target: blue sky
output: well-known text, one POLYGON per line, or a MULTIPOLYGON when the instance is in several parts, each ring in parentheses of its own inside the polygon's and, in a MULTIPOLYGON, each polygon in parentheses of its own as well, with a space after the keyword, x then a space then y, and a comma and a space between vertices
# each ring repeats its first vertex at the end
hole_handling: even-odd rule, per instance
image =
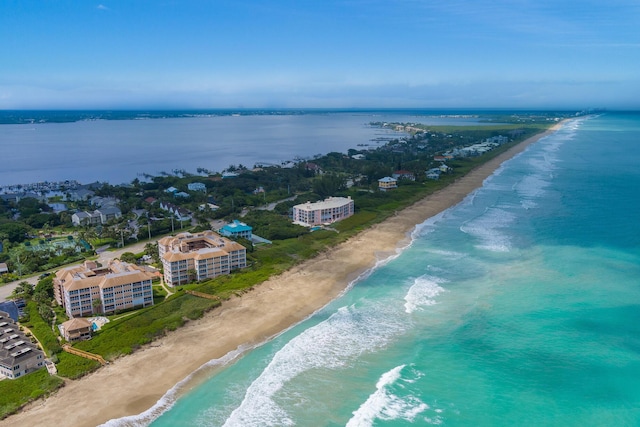
POLYGON ((208 0, 73 0, 1 0, 0 13, 0 109, 135 108, 273 108, 335 107, 514 108, 576 108, 599 107, 627 109, 640 108, 640 3, 636 0, 473 0, 208 0))

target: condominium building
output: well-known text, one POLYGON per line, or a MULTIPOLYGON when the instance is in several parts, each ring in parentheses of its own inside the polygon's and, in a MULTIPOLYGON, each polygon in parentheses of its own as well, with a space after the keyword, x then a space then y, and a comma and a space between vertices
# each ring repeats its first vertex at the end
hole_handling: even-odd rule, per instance
POLYGON ((165 282, 171 286, 177 286, 195 280, 199 281, 228 274, 233 270, 246 267, 246 248, 238 243, 224 237, 212 231, 208 230, 203 232, 194 234, 188 233, 181 233, 175 236, 166 237, 158 241, 159 253, 163 265, 165 282))
POLYGON ((354 201, 349 197, 330 197, 325 200, 313 203, 309 202, 293 206, 293 221, 298 224, 309 227, 337 221, 351 216, 354 212, 354 201))
POLYGON ((0 311, 0 378, 5 377, 9 379, 15 379, 43 367, 45 357, 43 352, 27 338, 7 312, 0 311))
POLYGON ((152 279, 153 275, 142 268, 119 260, 112 260, 105 266, 98 266, 94 261, 87 261, 79 266, 65 268, 57 271, 53 281, 54 287, 54 295, 57 302, 64 307, 69 317, 77 317, 86 316, 98 313, 108 313, 136 307, 144 307, 153 305, 152 279))

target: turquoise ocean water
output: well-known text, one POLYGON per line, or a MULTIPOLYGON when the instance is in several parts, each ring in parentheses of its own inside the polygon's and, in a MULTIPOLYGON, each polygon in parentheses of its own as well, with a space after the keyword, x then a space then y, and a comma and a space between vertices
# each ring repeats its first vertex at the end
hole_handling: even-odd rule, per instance
POLYGON ((418 425, 471 426, 640 426, 640 167, 640 114, 607 113, 601 116, 575 119, 506 163, 465 201, 416 227, 411 244, 356 282, 347 293, 302 323, 261 346, 236 357, 232 355, 205 368, 208 378, 196 386, 179 385, 151 410, 136 417, 110 421, 108 425, 197 426, 393 426, 418 425))

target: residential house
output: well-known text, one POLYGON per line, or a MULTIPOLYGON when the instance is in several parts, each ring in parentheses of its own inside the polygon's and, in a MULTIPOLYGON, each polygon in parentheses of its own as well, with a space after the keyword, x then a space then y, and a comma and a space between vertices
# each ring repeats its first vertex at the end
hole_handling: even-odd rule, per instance
POLYGON ((189 183, 187 186, 188 190, 191 191, 197 191, 206 192, 206 187, 204 183, 196 182, 192 183, 189 183))
POLYGON ((72 218, 72 222, 74 226, 95 225, 100 223, 100 215, 94 212, 80 211, 73 214, 71 218, 72 218))
POLYGON ((187 210, 178 206, 174 205, 173 203, 167 202, 161 202, 159 206, 163 210, 167 211, 174 216, 177 220, 182 221, 186 221, 191 220, 191 213, 187 210))
POLYGON ((412 172, 405 170, 398 170, 393 172, 392 177, 393 178, 397 180, 404 179, 412 181, 415 181, 415 176, 412 172))
POLYGON ((175 192, 174 195, 174 197, 179 198, 188 198, 189 196, 189 194, 185 192, 175 192))
POLYGON ((89 201, 89 202, 92 206, 103 207, 113 207, 118 205, 119 201, 117 198, 113 197, 109 197, 93 196, 89 201))
POLYGON ((445 164, 442 164, 439 168, 439 170, 443 173, 448 173, 452 171, 452 168, 445 164))
POLYGON ((95 213, 99 214, 102 225, 103 224, 107 223, 109 220, 121 218, 122 214, 121 210, 117 207, 113 206, 108 207, 102 207, 96 210, 95 209, 95 213))
POLYGON ((293 219, 294 223, 305 226, 310 227, 327 223, 332 223, 350 217, 354 212, 354 202, 350 197, 346 198, 342 197, 330 197, 325 200, 313 203, 309 202, 293 206, 293 219))
POLYGON ((305 165, 305 170, 308 171, 312 172, 316 175, 322 174, 322 170, 321 170, 320 166, 315 163, 309 162, 308 161, 305 165))
POLYGON ((80 188, 69 192, 68 197, 69 200, 74 201, 86 201, 88 200, 95 195, 95 192, 91 190, 84 188, 80 188))
POLYGON ((142 268, 135 265, 112 259, 106 266, 98 266, 96 262, 86 260, 81 266, 68 267, 57 271, 53 280, 54 294, 55 299, 65 310, 69 317, 77 317, 102 313, 110 313, 120 310, 138 307, 145 307, 153 305, 152 281, 153 275, 142 268))
POLYGON ((6 263, 0 263, 0 274, 4 274, 9 272, 9 271, 8 267, 6 263))
POLYGON ((175 236, 169 236, 158 240, 159 255, 163 265, 165 283, 171 286, 177 286, 195 280, 199 281, 228 274, 233 270, 246 267, 246 248, 238 243, 222 236, 212 231, 208 230, 197 234, 181 233, 175 236))
POLYGON ((381 191, 388 191, 388 190, 397 188, 397 180, 394 178, 388 176, 382 178, 378 180, 378 186, 381 191))
POLYGON ((9 379, 15 379, 39 369, 44 366, 45 355, 36 345, 32 344, 30 339, 26 337, 8 313, 0 310, 0 378, 5 377, 9 379))
POLYGON ((67 205, 64 203, 57 202, 55 203, 47 203, 48 206, 52 209, 54 213, 58 213, 63 212, 68 210, 67 205))
POLYGON ((168 188, 165 191, 165 193, 175 193, 179 190, 178 189, 172 186, 168 188))
POLYGON ((429 179, 434 180, 438 180, 440 176, 441 172, 440 168, 432 168, 426 171, 426 177, 429 179))
POLYGON ((207 203, 199 205, 199 209, 200 211, 204 211, 208 209, 212 211, 215 211, 219 209, 220 208, 219 206, 212 203, 207 203))
POLYGON ((77 212, 72 215, 72 222, 74 226, 88 225, 105 224, 110 220, 119 218, 123 215, 121 211, 118 207, 112 206, 105 207, 102 207, 91 212, 85 211, 77 212))
POLYGON ((234 221, 222 227, 219 231, 221 235, 235 239, 240 238, 244 238, 250 240, 252 239, 252 227, 238 220, 232 220, 234 221))
POLYGON ((64 339, 69 342, 73 342, 82 340, 86 340, 91 338, 92 328, 92 323, 88 320, 81 317, 77 317, 69 320, 61 324, 61 329, 64 339))

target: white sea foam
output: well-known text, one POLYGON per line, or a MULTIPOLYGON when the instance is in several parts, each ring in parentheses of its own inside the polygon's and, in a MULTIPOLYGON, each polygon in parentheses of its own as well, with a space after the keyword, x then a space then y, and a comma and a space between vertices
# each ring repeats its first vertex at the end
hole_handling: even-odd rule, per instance
MULTIPOLYGON (((457 260, 466 257, 467 255, 466 253, 440 249, 431 248, 427 250, 430 253, 444 257, 445 257, 451 260, 457 260)), ((437 269, 434 267, 430 267, 430 269, 437 269)))
POLYGON ((530 200, 538 198, 544 195, 546 191, 545 190, 550 184, 550 182, 542 177, 540 174, 534 174, 526 176, 521 180, 515 184, 514 188, 518 195, 524 199, 530 200))
POLYGON ((415 280, 413 285, 410 288, 404 298, 406 302, 404 303, 405 312, 410 314, 417 310, 422 310, 423 307, 436 304, 435 297, 446 290, 439 285, 445 282, 443 279, 430 276, 421 276, 415 280))
POLYGON ((487 208, 481 216, 466 222, 460 228, 461 231, 479 239, 481 244, 476 247, 496 252, 506 252, 510 250, 511 244, 509 236, 499 230, 507 226, 514 221, 516 217, 514 214, 498 208, 487 208))
POLYGON ((345 426, 348 427, 361 427, 372 426, 376 419, 387 420, 393 420, 402 419, 412 423, 419 414, 429 409, 429 406, 413 395, 401 397, 393 393, 390 389, 401 377, 402 371, 406 365, 400 365, 385 373, 381 376, 376 385, 376 391, 372 393, 366 401, 354 412, 352 417, 345 426))
POLYGON ((241 404, 231 413, 224 426, 278 426, 293 425, 294 422, 284 408, 280 407, 274 399, 275 395, 292 379, 308 370, 316 368, 334 369, 347 365, 363 354, 380 348, 387 344, 389 340, 408 327, 405 323, 401 321, 390 305, 381 303, 373 307, 367 307, 363 310, 353 306, 340 308, 326 320, 296 336, 274 355, 273 359, 260 375, 248 388, 241 404))

